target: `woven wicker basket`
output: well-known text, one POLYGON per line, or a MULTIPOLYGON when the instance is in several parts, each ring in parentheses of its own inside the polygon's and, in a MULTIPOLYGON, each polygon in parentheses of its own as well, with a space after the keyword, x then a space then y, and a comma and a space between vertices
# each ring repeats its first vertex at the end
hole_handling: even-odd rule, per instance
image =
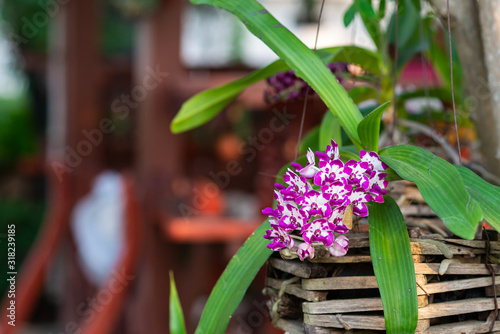
MULTIPOLYGON (((276 256, 269 259, 266 292, 270 297, 269 305, 271 317, 275 326, 292 334, 303 333, 383 333, 385 329, 382 302, 379 294, 369 251, 368 233, 353 233, 348 236, 350 240, 349 249, 347 256, 336 258, 322 253, 312 261, 284 260, 276 256)), ((488 263, 496 262, 500 255, 500 244, 497 240, 497 233, 489 233, 490 241, 453 239, 431 234, 423 234, 421 229, 409 228, 412 254, 415 266, 419 311, 417 333, 489 333, 490 328, 494 331, 500 331, 500 322, 495 323, 495 303, 493 278, 490 270, 498 271, 499 265, 486 266, 486 254, 490 254, 488 263)), ((500 286, 495 290, 500 291, 500 286)))

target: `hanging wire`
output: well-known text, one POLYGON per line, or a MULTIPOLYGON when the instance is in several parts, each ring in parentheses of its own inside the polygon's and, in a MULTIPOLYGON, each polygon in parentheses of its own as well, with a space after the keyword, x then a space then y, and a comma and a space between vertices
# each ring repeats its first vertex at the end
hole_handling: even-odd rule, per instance
MULTIPOLYGON (((308 85, 307 84, 305 95, 305 99, 303 107, 302 115, 297 144, 296 154, 295 155, 295 159, 293 160, 297 161, 298 156, 300 147, 300 144, 302 137, 303 128, 305 120, 305 116, 307 107, 308 98, 310 86, 308 85)), ((313 51, 316 52, 319 33, 321 21, 322 13, 324 8, 325 0, 322 0, 322 1, 319 14, 316 34, 314 47, 313 51)))
POLYGON ((305 117, 307 105, 309 90, 309 86, 307 86, 305 94, 305 99, 302 112, 301 120, 298 138, 297 143, 297 147, 294 161, 296 162, 297 160, 300 148, 301 139, 302 139, 303 126, 305 121, 305 117))
POLYGON ((421 50, 421 64, 423 75, 424 86, 427 116, 429 126, 431 123, 431 112, 429 96, 429 83, 426 62, 426 58, 424 53, 425 33, 423 25, 423 18, 420 16, 423 10, 423 1, 419 0, 420 9, 419 18, 419 31, 421 50))
POLYGON ((450 69, 451 85, 451 89, 452 101, 454 120, 456 136, 458 153, 459 159, 459 165, 462 165, 461 156, 460 140, 459 139, 457 122, 455 102, 454 94, 453 73, 453 58, 452 49, 451 34, 450 15, 449 4, 449 0, 447 0, 447 16, 448 30, 449 52, 450 69))
POLYGON ((399 0, 396 0, 395 15, 396 13, 395 22, 395 33, 394 56, 394 71, 393 76, 394 74, 393 89, 393 105, 394 109, 393 116, 393 122, 391 131, 390 136, 391 140, 394 140, 394 134, 396 129, 397 117, 397 96, 396 92, 397 78, 398 56, 398 40, 399 18, 399 0))

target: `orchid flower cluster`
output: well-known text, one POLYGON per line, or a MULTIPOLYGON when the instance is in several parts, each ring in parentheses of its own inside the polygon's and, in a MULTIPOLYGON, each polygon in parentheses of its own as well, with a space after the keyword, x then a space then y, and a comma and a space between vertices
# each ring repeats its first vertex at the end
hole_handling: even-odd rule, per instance
POLYGON ((364 217, 368 215, 367 203, 371 201, 382 203, 388 182, 385 178, 387 174, 383 172, 388 167, 375 152, 360 151, 360 161, 350 160, 344 163, 340 160, 338 146, 333 139, 324 152, 316 152, 316 156, 310 148, 307 155, 308 164, 304 167, 297 163, 291 163, 296 172, 290 169, 284 174, 284 182, 288 185, 276 184, 275 197, 277 201, 276 209, 268 207, 261 212, 268 216, 272 229, 266 231, 265 238, 271 241, 267 248, 280 252, 283 257, 288 258, 299 257, 303 262, 305 258, 314 258, 315 247, 322 246, 334 257, 344 256, 347 252, 349 241, 343 234, 348 233, 348 228, 343 222, 344 215, 347 209, 351 207, 353 216, 364 217), (317 156, 319 161, 317 167, 315 161, 317 156))
MULTIPOLYGON (((291 70, 287 72, 280 72, 266 80, 271 89, 264 92, 264 98, 266 102, 271 103, 279 101, 284 101, 297 99, 299 97, 303 97, 307 94, 314 94, 314 89, 308 89, 308 84, 302 79, 296 76, 294 71, 291 70)), ((326 65, 336 77, 340 84, 343 80, 343 74, 349 72, 347 63, 343 62, 337 62, 326 65)))

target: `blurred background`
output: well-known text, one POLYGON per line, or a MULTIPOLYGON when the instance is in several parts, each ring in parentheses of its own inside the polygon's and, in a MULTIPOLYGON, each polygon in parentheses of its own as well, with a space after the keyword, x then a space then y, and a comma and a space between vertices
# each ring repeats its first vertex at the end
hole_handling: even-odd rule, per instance
MULTIPOLYGON (((181 0, 5 0, 0 3, 2 19, 0 47, 0 292, 5 297, 10 289, 8 272, 16 272, 16 328, 19 333, 168 333, 169 270, 174 272, 189 331, 193 332, 212 287, 232 255, 264 218, 259 212, 272 203, 274 177, 281 167, 295 157, 303 99, 267 104, 263 93, 268 87, 264 81, 250 87, 220 115, 202 127, 176 136, 170 132, 170 122, 184 101, 196 93, 236 79, 276 59, 275 55, 230 14, 205 6, 195 6, 181 0), (15 270, 9 269, 7 241, 11 224, 15 226, 15 270)), ((352 0, 326 0, 317 47, 352 44, 375 48, 358 16, 347 29, 342 19, 352 0)), ((262 2, 271 13, 310 47, 314 46, 320 0, 267 0, 262 2)), ((269 324, 262 292, 264 276, 261 272, 232 319, 228 333, 280 333, 269 324)), ((424 86, 423 71, 429 75, 427 85, 437 87, 441 84, 431 65, 421 63, 418 53, 403 70, 398 89, 409 90, 424 86)), ((474 128, 465 113, 461 125, 465 158, 489 167, 479 152, 474 128)), ((325 111, 320 99, 310 99, 304 132, 319 124, 325 111)), ((432 104, 437 111, 449 108, 437 99, 432 104)), ((420 134, 420 144, 429 145, 430 138, 420 134)), ((4 333, 14 332, 12 326, 3 326, 4 333)), ((442 134, 446 137, 447 126, 442 126, 442 134)), ((413 109, 423 102, 413 101, 413 109)))

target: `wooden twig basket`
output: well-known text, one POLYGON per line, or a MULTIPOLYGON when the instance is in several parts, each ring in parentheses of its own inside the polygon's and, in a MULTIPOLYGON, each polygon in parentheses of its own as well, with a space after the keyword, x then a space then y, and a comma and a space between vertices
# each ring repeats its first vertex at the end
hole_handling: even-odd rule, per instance
MULTIPOLYGON (((453 239, 436 234, 436 229, 421 233, 426 221, 437 221, 431 210, 418 200, 419 192, 408 184, 403 184, 398 201, 408 223, 412 255, 415 267, 419 312, 416 333, 486 333, 500 331, 500 320, 496 323, 493 271, 498 274, 500 265, 487 263, 500 263, 500 245, 497 232, 488 233, 490 241, 453 239)), ((368 233, 349 233, 349 251, 345 257, 332 257, 326 252, 320 253, 312 260, 283 260, 276 254, 270 258, 265 292, 271 297, 268 303, 272 320, 275 326, 292 334, 306 333, 310 334, 365 333, 383 333, 385 329, 382 304, 370 257, 368 233)), ((500 294, 500 279, 496 280, 496 294, 500 294)), ((445 225, 436 224, 438 232, 445 225)))
MULTIPOLYGON (((346 256, 338 258, 325 256, 311 261, 286 260, 276 257, 269 259, 267 286, 267 293, 272 297, 269 303, 275 326, 291 333, 332 333, 371 332, 378 333, 385 330, 382 303, 379 295, 369 252, 369 241, 367 233, 350 234, 350 250, 346 256)), ((418 294, 419 314, 417 333, 488 333, 493 320, 495 306, 492 275, 485 263, 487 241, 481 240, 443 239, 445 240, 411 239, 411 248, 414 260, 418 294)), ((493 240, 490 244, 490 255, 500 255, 500 242, 493 240)), ((494 324, 493 331, 500 330, 500 322, 494 324)), ((497 271, 500 265, 492 265, 493 270, 497 271)))

